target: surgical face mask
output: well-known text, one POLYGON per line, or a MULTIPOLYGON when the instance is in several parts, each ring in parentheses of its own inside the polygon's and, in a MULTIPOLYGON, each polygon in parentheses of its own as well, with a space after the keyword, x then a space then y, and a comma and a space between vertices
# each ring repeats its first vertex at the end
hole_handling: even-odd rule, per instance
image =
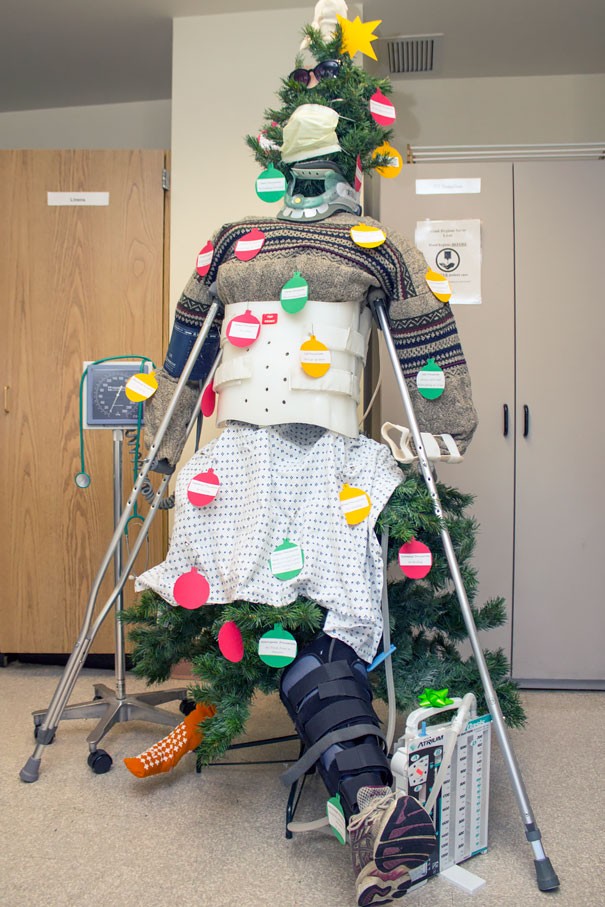
POLYGON ((289 163, 312 159, 325 155, 341 151, 336 132, 336 128, 339 117, 335 111, 326 106, 314 104, 305 104, 295 110, 283 130, 283 144, 281 150, 281 158, 284 163, 289 163))

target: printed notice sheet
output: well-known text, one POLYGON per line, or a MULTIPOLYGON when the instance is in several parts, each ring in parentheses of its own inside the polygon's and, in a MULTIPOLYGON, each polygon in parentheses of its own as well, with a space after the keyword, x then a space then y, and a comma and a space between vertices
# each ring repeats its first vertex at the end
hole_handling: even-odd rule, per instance
POLYGON ((481 304, 481 220, 439 221, 429 219, 417 222, 415 236, 415 244, 425 256, 429 268, 447 277, 452 291, 450 304, 481 304))

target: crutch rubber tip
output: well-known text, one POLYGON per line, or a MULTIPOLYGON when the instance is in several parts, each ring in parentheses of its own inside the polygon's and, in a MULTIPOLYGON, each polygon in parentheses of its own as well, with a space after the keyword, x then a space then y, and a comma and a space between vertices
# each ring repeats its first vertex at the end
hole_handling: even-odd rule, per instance
POLYGON ((41 759, 39 758, 30 757, 25 765, 20 772, 20 778, 23 782, 32 783, 38 780, 39 774, 39 770, 41 759))
POLYGON ((546 858, 534 861, 536 872, 538 887, 540 891, 550 891, 559 888, 559 880, 552 866, 550 859, 546 858))

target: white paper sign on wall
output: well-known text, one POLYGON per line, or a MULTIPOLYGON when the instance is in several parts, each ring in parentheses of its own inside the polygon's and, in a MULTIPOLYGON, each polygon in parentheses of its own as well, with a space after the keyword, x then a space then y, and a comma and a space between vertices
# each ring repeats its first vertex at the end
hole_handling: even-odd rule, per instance
POLYGON ((452 293, 449 304, 480 304, 482 300, 481 291, 481 223, 479 219, 449 221, 428 219, 417 223, 415 233, 415 244, 424 255, 429 266, 432 270, 447 277, 452 293))
POLYGON ((416 195, 453 194, 479 194, 481 191, 481 178, 445 178, 443 179, 416 179, 416 195))

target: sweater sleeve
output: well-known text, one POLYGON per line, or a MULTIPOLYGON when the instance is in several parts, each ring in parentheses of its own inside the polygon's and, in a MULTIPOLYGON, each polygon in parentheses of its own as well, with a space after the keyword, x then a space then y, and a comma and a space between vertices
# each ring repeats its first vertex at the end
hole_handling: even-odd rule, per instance
POLYGON ((420 431, 437 436, 448 434, 452 436, 461 454, 465 452, 477 425, 477 414, 473 403, 470 377, 451 307, 439 301, 430 290, 426 281, 427 265, 423 255, 410 242, 394 231, 388 231, 388 241, 396 255, 400 255, 406 272, 405 280, 394 281, 389 289, 388 314, 390 327, 400 366, 409 389, 420 431), (427 363, 432 358, 445 374, 445 390, 438 398, 430 400, 421 395, 416 384, 417 374, 427 363))
MULTIPOLYGON (((164 365, 165 371, 173 378, 180 377, 192 348, 205 321, 211 306, 215 299, 215 294, 204 278, 194 271, 183 291, 177 304, 172 332, 164 365)), ((219 309, 190 377, 190 381, 205 381, 217 355, 220 341, 220 327, 222 322, 223 312, 219 309)))

